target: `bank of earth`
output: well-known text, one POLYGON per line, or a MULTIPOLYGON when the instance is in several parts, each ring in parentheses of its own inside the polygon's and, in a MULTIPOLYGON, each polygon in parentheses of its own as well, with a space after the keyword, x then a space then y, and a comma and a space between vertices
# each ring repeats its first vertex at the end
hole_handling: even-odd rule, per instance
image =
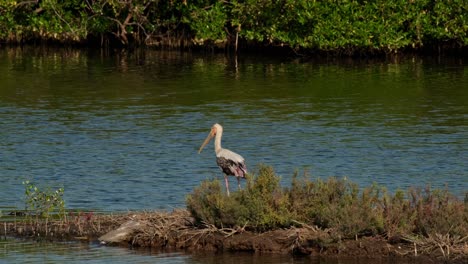
POLYGON ((455 247, 444 243, 442 237, 438 243, 426 243, 408 238, 400 237, 366 236, 340 240, 332 239, 330 234, 331 230, 326 230, 304 224, 294 227, 263 232, 255 232, 247 231, 243 227, 229 228, 218 228, 212 225, 196 225, 195 221, 187 210, 175 210, 171 212, 130 212, 123 214, 108 214, 104 215, 84 212, 68 215, 66 219, 58 221, 36 221, 32 219, 26 220, 3 222, 5 236, 25 237, 33 239, 99 241, 104 244, 115 246, 150 247, 156 249, 193 251, 234 252, 241 252, 287 254, 303 255, 323 258, 390 259, 410 260, 423 263, 468 263, 468 244, 455 247))

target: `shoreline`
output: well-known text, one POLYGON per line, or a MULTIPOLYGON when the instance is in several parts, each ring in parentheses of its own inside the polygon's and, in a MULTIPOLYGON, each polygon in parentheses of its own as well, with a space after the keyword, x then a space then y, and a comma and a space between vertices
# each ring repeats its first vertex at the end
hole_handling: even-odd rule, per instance
POLYGON ((444 244, 442 236, 438 244, 414 238, 373 236, 363 236, 352 239, 341 239, 337 241, 332 238, 331 234, 333 230, 320 228, 299 223, 299 226, 262 232, 247 231, 245 227, 225 228, 219 228, 209 224, 196 225, 195 220, 186 209, 178 209, 171 212, 158 211, 146 212, 131 212, 119 214, 98 214, 88 213, 70 214, 63 220, 40 220, 26 219, 11 221, 0 221, 3 230, 3 236, 41 240, 62 241, 99 241, 103 244, 114 246, 119 246, 193 252, 201 251, 208 252, 247 252, 265 254, 285 254, 340 259, 397 259, 418 261, 441 261, 445 263, 468 263, 468 247, 467 243, 451 244, 444 244), (121 231, 116 235, 116 229, 121 231))
POLYGON ((250 43, 246 44, 234 52, 230 46, 213 46, 210 44, 204 44, 176 46, 154 45, 105 46, 105 47, 85 42, 60 42, 41 39, 24 42, 16 42, 0 41, 0 49, 15 48, 30 48, 37 49, 41 48, 50 49, 55 49, 100 50, 108 53, 131 52, 145 50, 165 51, 176 52, 190 52, 198 54, 226 54, 233 57, 255 55, 262 55, 282 58, 287 57, 297 58, 307 60, 320 58, 365 59, 374 59, 390 57, 402 57, 415 56, 422 57, 441 56, 463 58, 468 58, 468 46, 453 46, 442 43, 429 44, 423 47, 415 48, 403 48, 390 52, 384 49, 379 50, 359 49, 348 51, 341 49, 331 49, 327 50, 310 48, 295 49, 289 46, 273 45, 262 45, 258 43, 250 43))

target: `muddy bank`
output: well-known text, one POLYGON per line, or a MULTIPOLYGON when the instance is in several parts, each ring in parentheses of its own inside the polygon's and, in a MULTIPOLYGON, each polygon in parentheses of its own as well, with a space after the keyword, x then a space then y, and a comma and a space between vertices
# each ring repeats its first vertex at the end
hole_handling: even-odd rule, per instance
POLYGON ((369 237, 362 237, 351 239, 337 239, 333 234, 333 230, 325 230, 304 224, 291 228, 264 232, 260 233, 248 231, 244 227, 230 228, 220 228, 210 225, 196 226, 194 220, 186 210, 176 210, 172 212, 132 212, 123 214, 107 215, 96 215, 92 213, 71 214, 59 221, 38 221, 34 219, 23 219, 1 223, 3 235, 21 237, 30 237, 36 239, 59 240, 83 240, 94 241, 99 240, 104 244, 120 246, 151 247, 156 249, 198 251, 202 250, 218 252, 235 251, 251 252, 307 255, 331 258, 411 259, 431 263, 442 261, 446 263, 468 263, 468 245, 465 237, 460 243, 455 243, 450 239, 442 237, 427 239, 421 239, 397 237, 388 238, 383 236, 369 237))

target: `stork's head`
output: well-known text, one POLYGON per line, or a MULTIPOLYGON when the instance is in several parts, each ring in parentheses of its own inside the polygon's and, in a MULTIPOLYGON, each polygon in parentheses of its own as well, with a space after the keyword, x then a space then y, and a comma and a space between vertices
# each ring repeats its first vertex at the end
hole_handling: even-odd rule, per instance
POLYGON ((216 123, 211 128, 211 130, 209 134, 199 149, 198 153, 201 153, 202 149, 210 142, 210 140, 218 134, 221 134, 223 130, 222 126, 221 125, 216 123))

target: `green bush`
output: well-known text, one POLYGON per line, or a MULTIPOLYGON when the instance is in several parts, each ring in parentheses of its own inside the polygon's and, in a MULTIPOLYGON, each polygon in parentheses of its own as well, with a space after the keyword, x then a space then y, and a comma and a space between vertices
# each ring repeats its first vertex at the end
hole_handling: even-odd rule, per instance
POLYGON ((222 184, 217 180, 206 180, 187 197, 187 207, 199 224, 210 224, 220 227, 243 227, 255 231, 262 231, 288 227, 304 224, 317 226, 323 229, 329 229, 342 238, 348 238, 365 235, 410 236, 421 236, 426 237, 432 234, 448 234, 452 236, 463 236, 468 233, 468 216, 467 201, 463 202, 452 195, 446 190, 432 190, 428 188, 423 192, 416 189, 410 189, 406 192, 398 190, 393 194, 388 193, 386 189, 375 184, 365 188, 359 188, 357 184, 350 182, 347 178, 339 179, 332 177, 325 180, 318 179, 313 181, 306 176, 299 178, 296 172, 289 188, 281 188, 280 183, 280 177, 276 175, 271 167, 261 165, 255 174, 248 175, 245 189, 231 193, 230 197, 225 195, 222 184))
POLYGON ((283 227, 291 225, 288 209, 288 200, 281 189, 279 183, 280 178, 274 173, 271 167, 261 166, 257 177, 253 178, 247 175, 247 182, 245 190, 232 193, 229 197, 223 193, 221 183, 217 180, 205 181, 187 197, 187 207, 195 218, 199 223, 212 224, 218 227, 225 227, 246 226, 251 229, 260 230, 266 230, 283 227))
POLYGON ((42 190, 35 185, 29 181, 24 181, 23 184, 25 187, 25 210, 30 213, 37 218, 36 219, 40 217, 48 220, 52 215, 56 215, 60 218, 64 218, 66 214, 65 209, 65 203, 63 197, 64 193, 64 189, 60 188, 54 191, 49 188, 42 190))
POLYGON ((409 200, 405 198, 405 192, 401 190, 397 190, 394 195, 389 195, 385 189, 384 194, 382 198, 381 205, 383 212, 384 224, 387 234, 387 236, 391 237, 396 236, 400 236, 404 234, 408 234, 412 233, 416 229, 414 224, 416 220, 417 214, 409 200))
POLYGON ((383 218, 383 213, 379 206, 379 200, 381 188, 376 185, 360 190, 357 185, 351 182, 345 178, 339 179, 332 177, 325 181, 320 179, 312 181, 306 177, 302 179, 298 179, 295 173, 291 187, 288 191, 290 199, 291 210, 294 212, 294 216, 297 220, 324 228, 331 228, 337 230, 343 237, 351 237, 359 235, 372 234, 382 233, 384 225, 383 218))

